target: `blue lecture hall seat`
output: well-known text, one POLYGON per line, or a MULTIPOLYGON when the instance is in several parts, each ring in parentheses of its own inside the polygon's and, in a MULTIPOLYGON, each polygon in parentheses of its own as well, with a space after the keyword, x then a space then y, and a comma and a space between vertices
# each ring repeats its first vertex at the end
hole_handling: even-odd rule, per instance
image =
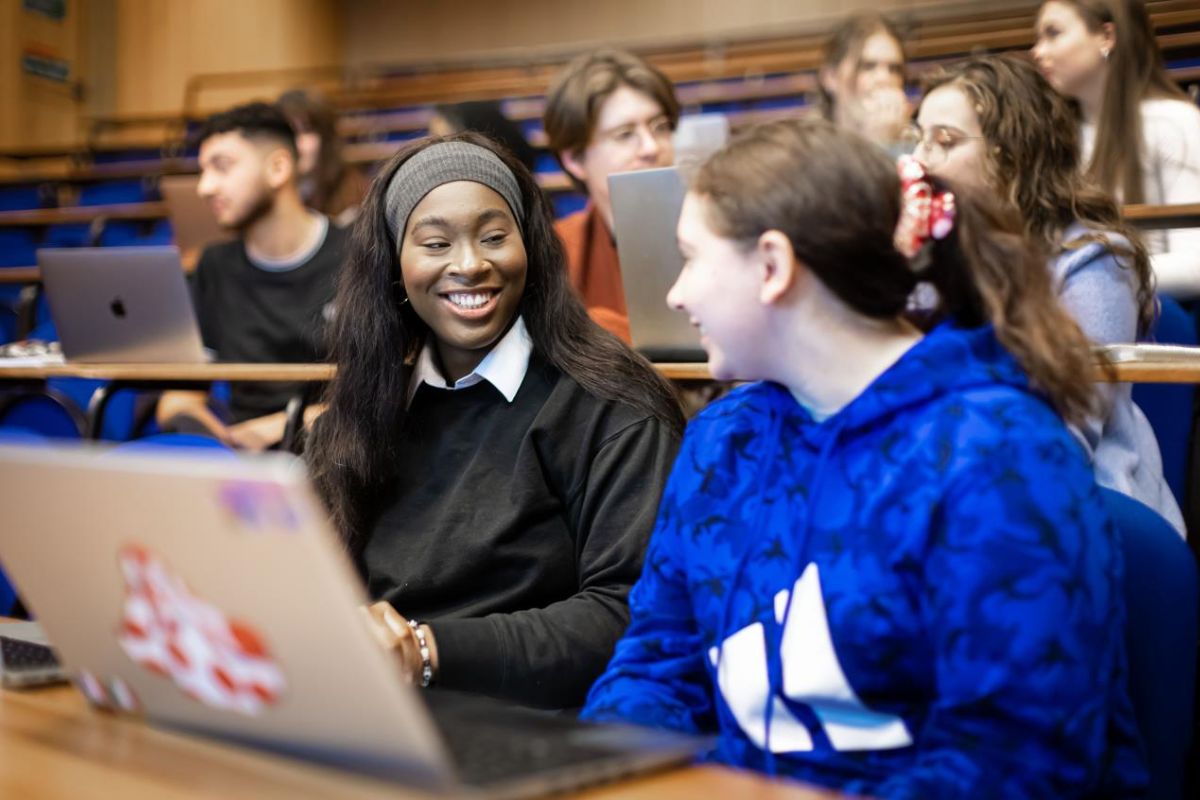
POLYGON ((77 205, 82 206, 140 203, 159 199, 157 191, 147 182, 139 178, 132 179, 110 179, 84 185, 80 190, 77 205))
POLYGON ((115 447, 113 451, 125 454, 136 453, 150 453, 174 450, 199 450, 210 451, 215 455, 236 456, 236 452, 214 438, 193 434, 171 433, 158 433, 144 438, 122 443, 115 447))
MULTIPOLYGON (((1188 508, 1188 476, 1194 418, 1195 386, 1191 384, 1167 384, 1139 383, 1134 385, 1132 394, 1135 402, 1145 414, 1155 432, 1162 456, 1164 475, 1181 509, 1188 508)), ((1160 296, 1160 310, 1152 335, 1152 341, 1159 344, 1197 346, 1197 334, 1194 319, 1171 297, 1160 296)))
POLYGON ((1150 799, 1175 800, 1184 797, 1184 777, 1195 724, 1194 718, 1200 601, 1196 563, 1183 539, 1160 515, 1138 501, 1108 489, 1101 489, 1104 503, 1120 534, 1125 565, 1124 586, 1128 617, 1126 622, 1131 696, 1151 775, 1150 799))
POLYGON ((43 195, 37 185, 15 185, 0 188, 0 211, 23 210, 36 209, 43 206, 43 195))
POLYGON ((36 263, 36 240, 32 231, 22 228, 2 227, 0 231, 0 267, 28 267, 36 263))

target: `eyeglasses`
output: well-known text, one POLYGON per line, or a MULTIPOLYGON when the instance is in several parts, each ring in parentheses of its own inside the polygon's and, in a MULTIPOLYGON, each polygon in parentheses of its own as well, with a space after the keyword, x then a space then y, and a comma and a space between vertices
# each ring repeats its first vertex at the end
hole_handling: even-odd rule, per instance
POLYGON ((673 127, 669 119, 664 116, 660 116, 647 121, 640 121, 619 126, 599 133, 598 138, 622 149, 634 149, 640 147, 642 140, 643 132, 647 134, 660 144, 671 139, 673 132, 673 127))
POLYGON ((913 153, 929 167, 937 166, 946 160, 953 149, 966 142, 976 140, 985 141, 985 136, 969 136, 953 129, 935 125, 928 132, 923 131, 917 124, 908 126, 902 137, 902 142, 912 149, 913 153))

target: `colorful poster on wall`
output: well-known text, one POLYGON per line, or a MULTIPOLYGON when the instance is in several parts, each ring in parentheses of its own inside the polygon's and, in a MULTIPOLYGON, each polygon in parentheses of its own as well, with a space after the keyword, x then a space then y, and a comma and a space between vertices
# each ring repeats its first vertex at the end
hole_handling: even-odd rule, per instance
POLYGON ((67 0, 23 0, 23 6, 24 10, 41 15, 53 20, 60 21, 65 19, 67 8, 67 0))

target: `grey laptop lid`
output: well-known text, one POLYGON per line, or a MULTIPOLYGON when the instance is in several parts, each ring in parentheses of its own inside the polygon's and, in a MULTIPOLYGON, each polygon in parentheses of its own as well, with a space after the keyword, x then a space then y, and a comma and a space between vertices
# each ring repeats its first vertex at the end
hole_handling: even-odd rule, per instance
POLYGON ((198 256, 199 252, 209 244, 232 239, 234 234, 220 226, 207 201, 198 195, 199 176, 190 174, 165 176, 159 180, 159 189, 165 203, 174 235, 174 240, 182 254, 193 252, 198 256))
POLYGON ((174 362, 189 363, 205 361, 195 313, 176 247, 113 247, 103 248, 41 249, 36 252, 51 313, 57 329, 64 357, 67 361, 123 363, 174 362))
POLYGON ((614 226, 633 344, 641 353, 656 362, 705 361, 706 355, 700 344, 700 333, 690 324, 686 315, 668 308, 665 298, 684 264, 677 245, 676 228, 686 189, 683 179, 676 167, 613 174, 608 179, 614 218, 614 226))
POLYGON ((248 458, 204 452, 113 453, 76 445, 51 448, 0 446, 0 483, 6 487, 5 524, 0 527, 0 547, 5 567, 85 695, 97 705, 143 714, 157 723, 436 789, 457 790, 465 783, 501 796, 529 796, 680 762, 693 756, 702 743, 661 732, 618 726, 592 726, 569 718, 498 707, 482 698, 422 692, 404 680, 392 655, 381 648, 363 622, 359 606, 367 602, 366 591, 297 459, 280 454, 248 458), (500 777, 472 775, 473 759, 460 757, 463 734, 491 737, 467 752, 495 752, 503 743, 584 741, 578 760, 549 771, 514 763, 515 773, 500 777))

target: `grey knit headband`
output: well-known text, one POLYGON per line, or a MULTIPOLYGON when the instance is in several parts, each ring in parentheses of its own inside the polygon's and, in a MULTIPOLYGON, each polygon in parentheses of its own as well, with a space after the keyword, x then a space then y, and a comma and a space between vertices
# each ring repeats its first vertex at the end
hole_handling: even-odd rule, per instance
POLYGON ((444 184, 457 181, 472 181, 491 188, 504 198, 522 231, 524 221, 520 187, 512 171, 496 154, 481 146, 462 141, 440 142, 428 147, 407 160, 393 175, 386 192, 386 211, 388 223, 399 251, 408 219, 415 207, 430 191, 444 184))

